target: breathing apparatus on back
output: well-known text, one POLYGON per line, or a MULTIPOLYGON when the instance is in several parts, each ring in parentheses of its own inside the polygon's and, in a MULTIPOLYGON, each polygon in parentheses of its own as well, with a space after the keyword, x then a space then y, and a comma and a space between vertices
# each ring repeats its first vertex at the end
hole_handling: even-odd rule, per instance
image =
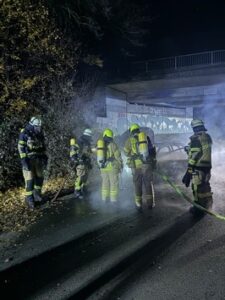
POLYGON ((135 137, 137 141, 136 148, 136 149, 138 153, 136 154, 140 155, 140 159, 141 159, 143 163, 147 162, 147 161, 149 158, 149 153, 148 140, 147 136, 145 132, 140 132, 140 126, 137 124, 132 124, 130 127, 130 131, 131 135, 135 137))
POLYGON ((99 139, 97 142, 97 161, 98 165, 100 168, 104 168, 106 163, 106 150, 105 143, 103 139, 99 139))
POLYGON ((98 140, 97 143, 97 161, 100 168, 105 168, 107 164, 107 144, 113 141, 113 132, 112 130, 107 128, 107 129, 104 130, 103 134, 103 138, 98 140))
POLYGON ((140 134, 139 132, 137 136, 138 142, 138 151, 141 156, 141 158, 143 162, 147 162, 147 161, 149 158, 149 152, 147 136, 145 133, 146 132, 140 132, 140 134))

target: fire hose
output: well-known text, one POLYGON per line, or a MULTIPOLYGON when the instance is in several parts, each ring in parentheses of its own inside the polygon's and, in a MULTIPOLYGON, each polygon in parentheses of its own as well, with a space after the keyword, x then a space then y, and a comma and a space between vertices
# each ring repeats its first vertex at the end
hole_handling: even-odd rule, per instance
POLYGON ((225 221, 225 216, 223 216, 211 210, 209 210, 205 208, 198 204, 186 195, 176 184, 172 182, 168 176, 164 174, 160 171, 156 171, 155 169, 154 173, 158 175, 159 175, 159 177, 163 179, 163 181, 169 184, 176 192, 179 195, 184 199, 197 208, 202 211, 220 220, 221 220, 225 221))

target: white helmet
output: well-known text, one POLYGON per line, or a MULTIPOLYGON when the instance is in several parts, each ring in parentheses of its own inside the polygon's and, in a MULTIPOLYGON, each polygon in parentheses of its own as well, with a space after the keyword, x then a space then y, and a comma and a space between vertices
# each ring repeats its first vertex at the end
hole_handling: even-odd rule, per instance
POLYGON ((202 120, 198 119, 193 119, 191 122, 191 127, 193 128, 201 126, 204 126, 204 122, 202 120))
POLYGON ((90 136, 92 136, 92 130, 88 128, 84 130, 83 135, 90 136))
POLYGON ((41 127, 42 125, 42 119, 41 121, 40 117, 32 117, 29 123, 29 124, 33 126, 37 126, 41 127))

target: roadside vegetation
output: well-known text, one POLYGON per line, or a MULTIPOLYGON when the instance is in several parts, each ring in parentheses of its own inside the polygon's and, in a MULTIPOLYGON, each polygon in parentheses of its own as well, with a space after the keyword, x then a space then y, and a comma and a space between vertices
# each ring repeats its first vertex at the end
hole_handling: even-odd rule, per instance
POLYGON ((3 0, 0 9, 0 106, 0 134, 1 138, 0 149, 0 204, 1 226, 0 231, 21 229, 25 224, 29 224, 38 216, 39 212, 27 212, 23 200, 23 180, 17 146, 19 132, 32 116, 39 114, 42 118, 49 159, 48 168, 46 172, 46 182, 54 182, 50 189, 53 194, 58 187, 56 178, 63 178, 68 171, 69 139, 74 135, 78 135, 87 126, 94 125, 94 108, 92 100, 96 87, 105 75, 104 67, 112 64, 112 55, 121 59, 130 55, 132 48, 141 44, 140 37, 143 32, 139 27, 145 20, 142 12, 135 8, 135 1, 73 1, 67 0, 63 1, 40 0, 36 1, 28 0, 3 0))

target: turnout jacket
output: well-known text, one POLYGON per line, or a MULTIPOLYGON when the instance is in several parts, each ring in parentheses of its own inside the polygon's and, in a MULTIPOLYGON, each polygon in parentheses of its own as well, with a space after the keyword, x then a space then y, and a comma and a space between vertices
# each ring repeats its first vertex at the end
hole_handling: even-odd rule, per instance
POLYGON ((190 138, 189 148, 188 153, 188 166, 191 167, 199 169, 206 169, 204 168, 210 169, 212 166, 211 162, 211 158, 212 140, 209 134, 208 134, 204 131, 199 131, 201 132, 194 133, 190 138))
POLYGON ((91 141, 84 135, 83 135, 78 139, 77 143, 75 138, 72 138, 70 141, 70 158, 78 162, 81 161, 91 167, 91 156, 92 152, 91 145, 91 141))
POLYGON ((123 166, 123 162, 121 157, 121 153, 117 145, 113 140, 112 142, 108 143, 106 142, 105 148, 106 154, 106 164, 104 168, 101 168, 102 173, 103 172, 108 171, 115 170, 119 172, 122 170, 123 166))
POLYGON ((28 124, 24 129, 22 129, 19 135, 18 148, 19 154, 21 159, 26 158, 31 158, 42 157, 46 155, 46 150, 43 133, 35 133, 32 126, 28 124))
MULTIPOLYGON (((141 168, 144 163, 143 162, 139 153, 138 146, 138 140, 137 136, 130 136, 125 143, 124 150, 125 155, 128 157, 127 163, 128 167, 133 168, 141 168)), ((152 143, 148 135, 147 138, 149 155, 149 159, 148 163, 151 164, 156 160, 156 151, 155 147, 152 143)))

